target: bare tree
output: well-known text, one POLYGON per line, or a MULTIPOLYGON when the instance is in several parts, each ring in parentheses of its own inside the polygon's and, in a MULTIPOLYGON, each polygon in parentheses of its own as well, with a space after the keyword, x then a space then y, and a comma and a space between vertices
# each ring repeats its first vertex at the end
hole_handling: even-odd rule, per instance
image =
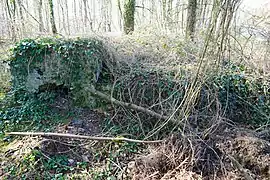
POLYGON ((134 18, 135 12, 135 0, 125 0, 124 7, 124 33, 127 34, 132 33, 134 30, 134 26, 135 16, 134 18))
POLYGON ((66 13, 67 26, 68 36, 70 33, 70 29, 69 16, 68 5, 67 0, 64 0, 65 3, 66 13))
POLYGON ((84 16, 83 21, 85 30, 87 30, 88 24, 88 11, 87 4, 87 0, 83 0, 84 14, 84 16))
POLYGON ((38 3, 38 12, 39 26, 39 31, 42 32, 44 31, 44 27, 42 15, 42 4, 43 6, 42 0, 39 0, 38 3))
POLYGON ((9 20, 10 27, 10 31, 12 40, 15 41, 16 41, 15 23, 17 22, 15 22, 16 16, 15 18, 16 12, 16 2, 15 0, 10 2, 12 3, 10 5, 9 0, 6 0, 6 4, 9 17, 10 21, 9 20))
POLYGON ((188 3, 187 21, 186 28, 186 37, 189 38, 192 42, 194 39, 196 23, 196 14, 197 4, 197 0, 189 0, 188 3))
POLYGON ((23 15, 22 4, 21 0, 18 0, 19 11, 20 17, 21 31, 22 35, 23 33, 24 35, 25 31, 24 16, 23 15))
POLYGON ((49 4, 50 17, 51 29, 53 34, 57 34, 57 31, 55 23, 54 11, 53 6, 53 0, 48 0, 49 4))
POLYGON ((120 0, 117 0, 117 4, 118 12, 119 13, 118 16, 118 20, 120 31, 122 28, 122 19, 123 15, 122 11, 121 4, 120 0))

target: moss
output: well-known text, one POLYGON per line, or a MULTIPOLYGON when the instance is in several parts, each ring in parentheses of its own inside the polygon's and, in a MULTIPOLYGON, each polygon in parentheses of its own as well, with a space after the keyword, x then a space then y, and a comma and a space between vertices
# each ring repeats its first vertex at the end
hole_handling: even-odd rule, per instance
POLYGON ((101 41, 94 39, 85 39, 75 40, 71 39, 67 40, 45 38, 47 39, 26 39, 16 44, 13 50, 13 54, 11 62, 12 88, 16 90, 20 89, 26 91, 35 93, 39 91, 39 87, 47 87, 63 86, 69 88, 73 99, 76 104, 84 106, 89 106, 89 102, 91 102, 91 97, 87 90, 91 85, 95 85, 97 81, 97 76, 102 64, 108 59, 108 54, 101 41))
POLYGON ((125 0, 124 9, 124 30, 125 34, 128 34, 134 31, 134 21, 135 5, 135 0, 125 0))

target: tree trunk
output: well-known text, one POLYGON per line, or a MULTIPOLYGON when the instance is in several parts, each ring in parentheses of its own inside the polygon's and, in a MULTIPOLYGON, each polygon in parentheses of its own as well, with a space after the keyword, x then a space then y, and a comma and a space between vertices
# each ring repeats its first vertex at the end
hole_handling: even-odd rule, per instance
POLYGON ((197 4, 197 0, 188 0, 188 9, 187 16, 186 33, 186 37, 192 41, 194 41, 194 37, 196 24, 196 12, 197 4))
POLYGON ((108 7, 107 14, 107 31, 109 32, 113 31, 111 30, 112 18, 112 2, 111 1, 107 1, 107 9, 108 7))
POLYGON ((20 15, 21 27, 21 34, 23 35, 25 32, 25 24, 24 21, 25 23, 22 9, 22 4, 21 0, 18 0, 19 11, 20 15))
MULTIPOLYGON (((58 9, 59 13, 61 8, 62 19, 63 19, 62 25, 64 26, 62 26, 65 32, 65 34, 68 34, 67 29, 66 21, 68 20, 65 19, 66 15, 65 17, 65 12, 64 8, 65 10, 62 0, 59 0, 59 3, 58 1, 60 9, 58 9)), ((60 16, 59 14, 59 18, 60 20, 60 16)), ((61 20, 59 23, 60 25, 61 20)))
POLYGON ((167 13, 166 9, 167 5, 167 0, 162 0, 162 26, 165 27, 166 27, 167 14, 165 13, 167 13))
POLYGON ((6 0, 7 11, 8 11, 10 22, 10 27, 11 37, 13 41, 16 41, 15 23, 16 7, 15 0, 12 3, 11 1, 12 5, 12 7, 9 3, 9 0, 6 0))
POLYGON ((174 29, 172 27, 172 22, 171 24, 173 17, 173 12, 172 14, 173 4, 173 0, 168 0, 167 5, 167 7, 166 12, 167 10, 166 17, 166 27, 170 30, 174 29))
POLYGON ((49 4, 50 16, 51 29, 53 34, 57 34, 57 28, 56 30, 55 20, 53 6, 53 0, 49 0, 49 4))
POLYGON ((119 14, 118 17, 118 22, 120 30, 122 30, 122 19, 123 15, 121 7, 121 3, 120 0, 117 0, 117 5, 119 14))
POLYGON ((70 30, 69 17, 68 5, 67 0, 63 1, 65 2, 66 14, 66 19, 67 25, 68 35, 70 35, 70 30))
POLYGON ((135 0, 125 0, 124 9, 124 33, 127 34, 132 33, 134 31, 135 11, 135 0))
POLYGON ((74 28, 75 32, 78 32, 79 30, 79 26, 78 25, 79 23, 74 22, 79 20, 77 18, 77 13, 76 0, 73 1, 74 8, 73 6, 74 19, 76 19, 72 22, 75 23, 74 26, 75 27, 77 28, 74 28))
POLYGON ((39 0, 38 5, 38 9, 39 23, 39 32, 43 32, 44 30, 44 26, 42 16, 42 3, 43 5, 42 0, 39 0))
POLYGON ((84 12, 84 21, 83 19, 84 29, 85 29, 84 32, 87 32, 88 28, 88 16, 87 5, 87 1, 85 0, 83 0, 84 12))

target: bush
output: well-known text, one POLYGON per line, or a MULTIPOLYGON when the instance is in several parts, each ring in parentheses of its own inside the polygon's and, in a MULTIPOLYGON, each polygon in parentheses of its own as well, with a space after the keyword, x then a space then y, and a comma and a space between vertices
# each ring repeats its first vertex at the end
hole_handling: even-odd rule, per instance
POLYGON ((218 88, 218 98, 222 106, 222 110, 225 112, 226 116, 236 122, 238 122, 255 125, 256 126, 269 122, 270 106, 270 84, 265 83, 261 82, 261 78, 252 78, 252 74, 248 73, 248 69, 242 65, 238 65, 232 64, 227 67, 224 70, 214 81, 218 88))
POLYGON ((36 130, 42 127, 47 124, 53 124, 51 120, 55 118, 50 109, 48 105, 53 99, 53 94, 43 93, 36 95, 23 92, 10 92, 0 103, 0 134, 5 132, 3 131, 13 130, 32 129, 34 126, 36 130))

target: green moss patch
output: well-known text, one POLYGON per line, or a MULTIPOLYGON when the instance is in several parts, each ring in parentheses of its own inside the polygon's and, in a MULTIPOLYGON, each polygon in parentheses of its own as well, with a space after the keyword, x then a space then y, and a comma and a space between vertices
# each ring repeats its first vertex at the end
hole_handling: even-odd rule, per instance
POLYGON ((27 39, 17 43, 13 50, 13 54, 10 65, 11 66, 12 84, 12 89, 18 89, 33 93, 40 91, 50 90, 50 89, 61 86, 67 87, 70 91, 73 99, 76 104, 83 105, 89 105, 91 98, 87 90, 91 85, 95 85, 99 77, 102 67, 108 58, 108 54, 101 41, 94 39, 85 39, 75 40, 71 39, 67 40, 46 38, 48 39, 27 39))

